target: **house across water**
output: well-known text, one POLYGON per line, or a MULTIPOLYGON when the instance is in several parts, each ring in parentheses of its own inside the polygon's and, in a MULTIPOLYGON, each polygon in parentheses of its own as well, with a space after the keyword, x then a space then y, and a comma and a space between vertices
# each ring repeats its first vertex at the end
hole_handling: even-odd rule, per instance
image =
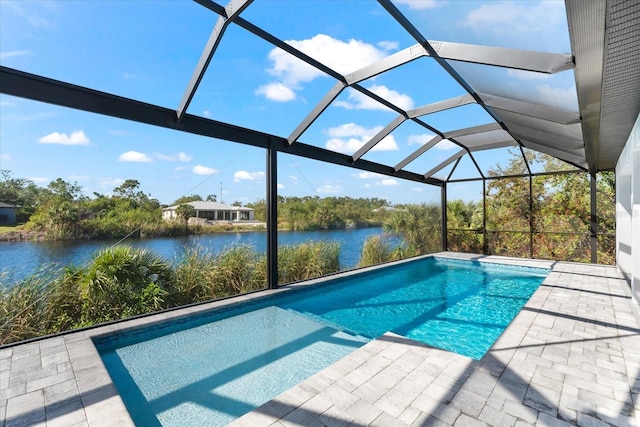
MULTIPOLYGON (((232 221, 236 222, 245 221, 254 221, 254 209, 246 207, 227 205, 219 202, 207 201, 194 201, 185 204, 193 206, 195 210, 195 217, 204 219, 210 221, 232 221)), ((163 209, 162 217, 166 220, 179 219, 176 211, 179 205, 175 205, 163 209)))
POLYGON ((12 205, 2 202, 0 202, 0 225, 16 225, 16 207, 12 205))

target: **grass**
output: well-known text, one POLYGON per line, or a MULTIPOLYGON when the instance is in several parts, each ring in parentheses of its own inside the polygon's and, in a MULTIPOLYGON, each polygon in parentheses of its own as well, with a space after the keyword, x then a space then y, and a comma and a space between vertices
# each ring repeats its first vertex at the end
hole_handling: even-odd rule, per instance
POLYGON ((6 233, 19 230, 17 229, 18 225, 13 225, 9 226, 0 226, 0 234, 6 233))
MULTIPOLYGON (((162 310, 174 307, 255 291, 266 287, 266 255, 247 245, 234 245, 216 255, 200 250, 192 250, 172 264, 147 250, 121 246, 96 252, 88 265, 81 267, 68 267, 61 270, 43 269, 16 283, 11 283, 7 276, 0 275, 0 345, 44 335, 162 310)), ((340 245, 336 242, 308 242, 303 244, 281 248, 278 259, 279 283, 285 283, 308 279, 340 271, 339 259, 340 245)))

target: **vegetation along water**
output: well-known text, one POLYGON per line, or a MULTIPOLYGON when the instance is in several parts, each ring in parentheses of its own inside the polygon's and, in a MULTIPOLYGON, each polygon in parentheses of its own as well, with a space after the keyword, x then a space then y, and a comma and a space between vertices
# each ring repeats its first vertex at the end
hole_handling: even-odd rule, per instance
MULTIPOLYGON (((160 202, 141 192, 137 180, 128 179, 109 194, 86 197, 79 186, 57 178, 43 189, 27 179, 14 178, 10 171, 2 171, 0 178, 0 201, 15 206, 18 225, 13 231, 40 238, 45 242, 0 242, 0 345, 33 337, 264 288, 266 284, 265 232, 241 230, 225 223, 204 227, 188 225, 189 208, 180 210, 185 216, 174 221, 164 221, 160 202), (110 247, 112 243, 127 235, 126 246, 110 247)), ((278 282, 285 283, 325 275, 356 266, 365 266, 441 250, 442 232, 440 204, 390 204, 387 200, 340 197, 278 197, 279 250, 278 255, 278 282)), ((514 177, 486 181, 486 205, 480 200, 447 200, 446 248, 457 251, 589 262, 591 214, 587 173, 554 174, 520 178, 525 171, 522 159, 515 155, 507 167, 487 173, 514 177)), ((596 179, 597 199, 598 263, 611 263, 614 259, 615 190, 614 174, 605 172, 596 179)), ((549 173, 568 167, 551 158, 528 153, 529 163, 549 173)), ((266 202, 260 200, 244 205, 254 210, 256 222, 264 221, 266 202)), ((172 204, 182 206, 189 202, 203 200, 202 196, 190 195, 177 200, 172 204)))

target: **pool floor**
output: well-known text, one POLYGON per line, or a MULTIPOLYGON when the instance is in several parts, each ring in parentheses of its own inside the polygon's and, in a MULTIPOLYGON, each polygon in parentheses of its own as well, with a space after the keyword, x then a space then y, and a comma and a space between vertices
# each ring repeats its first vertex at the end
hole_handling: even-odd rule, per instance
POLYGON ((328 366, 369 341, 365 338, 348 334, 312 320, 294 312, 271 306, 182 331, 115 348, 101 350, 103 360, 137 426, 174 426, 195 425, 221 426, 252 410, 328 366))
POLYGON ((550 270, 535 268, 522 268, 485 265, 475 262, 429 258, 386 269, 380 272, 354 276, 333 285, 308 290, 278 305, 284 308, 295 310, 332 325, 372 339, 390 332, 436 347, 477 359, 483 356, 542 282, 550 270))

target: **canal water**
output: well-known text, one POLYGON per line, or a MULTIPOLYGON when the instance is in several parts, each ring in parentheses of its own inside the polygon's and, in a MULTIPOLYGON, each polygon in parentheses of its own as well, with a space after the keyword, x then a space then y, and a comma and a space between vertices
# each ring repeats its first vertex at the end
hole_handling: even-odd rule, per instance
MULTIPOLYGON (((84 240, 82 241, 21 242, 0 242, 0 273, 4 276, 1 282, 12 283, 43 267, 60 268, 71 264, 79 266, 89 262, 96 251, 116 244, 119 240, 84 240)), ((266 249, 266 232, 239 232, 142 239, 128 239, 123 243, 136 248, 146 248, 169 261, 173 261, 181 257, 189 248, 202 248, 214 254, 236 244, 248 244, 263 253, 266 249)), ((309 231, 278 231, 278 245, 293 245, 310 241, 335 241, 341 244, 340 260, 341 270, 355 267, 359 260, 364 242, 368 237, 384 233, 381 228, 362 228, 364 229, 309 231)))

